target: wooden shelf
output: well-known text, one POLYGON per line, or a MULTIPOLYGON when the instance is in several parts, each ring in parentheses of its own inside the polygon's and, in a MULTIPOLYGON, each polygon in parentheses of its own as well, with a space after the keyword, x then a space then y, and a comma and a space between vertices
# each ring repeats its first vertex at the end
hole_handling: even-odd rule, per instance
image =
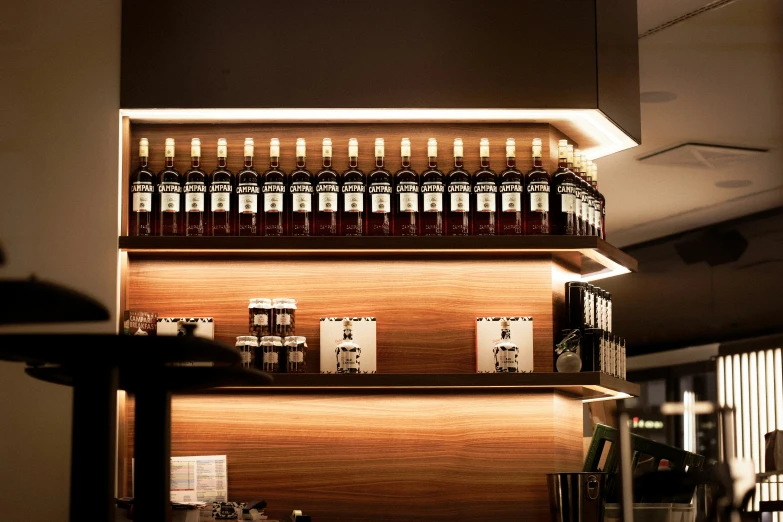
POLYGON ((561 373, 536 372, 532 373, 506 374, 483 373, 473 374, 362 374, 356 375, 334 374, 272 374, 273 380, 271 385, 260 387, 225 387, 214 390, 208 393, 267 393, 272 392, 329 393, 333 392, 368 393, 413 393, 462 390, 474 393, 511 393, 545 391, 560 391, 578 398, 601 400, 619 399, 640 395, 640 385, 598 372, 561 373))
POLYGON ((483 258, 492 259, 500 257, 525 258, 549 256, 590 279, 600 279, 637 270, 638 266, 635 259, 600 238, 572 236, 482 236, 460 237, 133 237, 121 236, 118 248, 134 256, 181 255, 245 255, 269 257, 280 256, 286 257, 297 256, 315 258, 392 256, 444 258, 483 258))

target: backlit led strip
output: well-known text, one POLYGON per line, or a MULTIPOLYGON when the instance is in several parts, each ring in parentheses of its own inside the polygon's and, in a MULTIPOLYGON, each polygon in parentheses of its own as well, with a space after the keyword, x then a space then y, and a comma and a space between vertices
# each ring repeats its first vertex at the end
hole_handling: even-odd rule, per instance
MULTIPOLYGON (((777 348, 745 353, 721 356, 717 357, 717 385, 718 399, 720 406, 735 407, 735 450, 737 458, 751 458, 754 462, 757 474, 766 472, 764 458, 764 435, 770 431, 783 429, 783 349, 777 348)), ((783 483, 780 476, 771 478, 765 483, 757 484, 753 509, 758 510, 760 501, 783 499, 783 483)), ((779 514, 773 514, 773 521, 783 522, 783 517, 779 514)))

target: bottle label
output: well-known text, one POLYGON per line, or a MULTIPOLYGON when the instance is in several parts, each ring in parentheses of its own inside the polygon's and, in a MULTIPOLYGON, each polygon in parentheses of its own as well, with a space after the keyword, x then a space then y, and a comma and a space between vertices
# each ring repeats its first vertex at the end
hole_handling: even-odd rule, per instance
POLYGON ((164 154, 166 158, 173 158, 175 155, 175 149, 174 144, 170 145, 166 144, 168 145, 165 145, 165 150, 164 154))
POLYGON ((179 183, 173 182, 162 182, 158 187, 161 197, 161 206, 160 208, 162 212, 180 212, 180 195, 182 187, 179 183))
POLYGON ((238 211, 244 213, 258 213, 258 200, 259 187, 254 183, 248 183, 246 184, 241 184, 237 187, 238 201, 238 211))
POLYGON ((232 189, 231 183, 227 181, 212 182, 209 187, 209 191, 211 194, 211 210, 214 212, 226 212, 230 211, 230 196, 232 189))
POLYGON ((289 351, 288 354, 288 358, 289 362, 296 363, 300 363, 304 362, 304 353, 301 351, 289 351))
POLYGON ((268 314, 264 313, 260 314, 254 314, 254 325, 259 326, 267 326, 269 323, 269 319, 268 314))
POLYGON ((495 183, 491 182, 478 182, 474 187, 474 191, 477 195, 476 200, 477 204, 476 211, 481 212, 496 212, 496 199, 497 187, 495 183))
POLYGON ((218 145, 217 148, 217 157, 220 158, 226 158, 227 156, 227 145, 218 145))
POLYGON ((581 202, 581 213, 583 220, 589 223, 589 203, 588 198, 587 198, 585 193, 583 193, 583 196, 581 202))
POLYGON ((424 209, 423 207, 422 211, 427 212, 443 212, 443 207, 442 209, 444 186, 442 182, 425 182, 420 189, 423 194, 424 209))
POLYGON ((316 186, 316 191, 318 194, 318 210, 321 212, 337 212, 337 195, 339 191, 339 187, 337 183, 333 181, 328 182, 319 182, 316 186))
POLYGON ((250 366, 251 360, 252 360, 251 353, 249 350, 249 347, 245 346, 241 349, 243 350, 241 354, 243 367, 244 366, 250 366))
POLYGON ((450 194, 450 212, 469 212, 470 208, 470 201, 469 194, 471 191, 470 183, 463 181, 459 181, 448 184, 448 191, 450 194))
POLYGON ((279 360, 278 352, 274 351, 265 351, 263 354, 263 363, 266 364, 277 364, 279 360))
POLYGON ((556 188, 561 197, 561 211, 564 213, 574 214, 576 211, 576 203, 575 186, 571 183, 563 183, 556 188))
POLYGON ((322 157, 327 158, 331 158, 332 156, 332 146, 330 145, 322 145, 322 157))
POLYGON ((405 212, 418 212, 418 194, 419 188, 417 183, 413 182, 400 182, 396 188, 400 198, 400 211, 405 212))
POLYGON ((291 315, 287 313, 279 313, 277 314, 276 315, 276 324, 286 326, 291 324, 291 315))
POLYGON ((537 144, 532 146, 532 157, 537 158, 541 158, 542 156, 542 145, 537 144))
POLYGON ((344 207, 346 212, 363 212, 363 193, 355 192, 345 192, 344 195, 344 207))
POLYGON ((139 149, 139 157, 143 157, 146 158, 149 156, 148 141, 143 141, 145 142, 140 142, 139 149))
POLYGON ((134 182, 131 186, 131 192, 133 195, 133 204, 132 202, 133 212, 152 212, 152 193, 154 193, 154 185, 150 182, 134 182))
POLYGON ((537 212, 549 212, 549 198, 550 186, 548 182, 544 181, 535 181, 528 183, 527 188, 530 197, 530 210, 537 212))
POLYGON ((263 184, 264 202, 264 212, 283 212, 284 207, 283 202, 283 194, 285 191, 285 185, 281 182, 267 182, 263 184))
POLYGON ((338 359, 339 367, 344 373, 348 370, 359 370, 359 365, 357 355, 357 353, 345 350, 338 348, 339 352, 338 359))
POLYGON ((184 189, 187 210, 193 212, 204 212, 204 206, 206 186, 203 182, 186 182, 184 189))
POLYGON ((371 195, 371 212, 376 213, 390 213, 392 186, 387 183, 376 183, 370 185, 368 190, 371 195))
POLYGON ((522 200, 521 195, 522 191, 522 187, 521 183, 515 182, 503 182, 499 188, 501 193, 501 208, 502 212, 522 212, 522 200))
POLYGON ((293 211, 298 212, 312 212, 312 198, 313 188, 311 184, 306 182, 296 182, 291 185, 290 190, 293 196, 293 211))

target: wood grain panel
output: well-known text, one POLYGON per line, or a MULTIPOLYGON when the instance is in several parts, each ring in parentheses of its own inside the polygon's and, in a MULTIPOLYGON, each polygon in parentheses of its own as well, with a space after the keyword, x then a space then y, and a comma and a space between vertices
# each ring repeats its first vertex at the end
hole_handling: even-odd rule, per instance
POLYGON ((377 320, 377 367, 379 373, 475 373, 475 320, 477 316, 534 316, 534 366, 536 371, 552 371, 552 262, 548 259, 476 261, 456 260, 368 260, 336 259, 326 262, 315 259, 256 259, 243 257, 212 259, 133 259, 129 262, 128 308, 156 311, 159 316, 214 316, 216 339, 231 344, 248 330, 247 304, 250 297, 292 297, 298 300, 297 333, 309 339, 308 371, 318 371, 319 319, 323 316, 375 316, 377 320))
POLYGON ((270 518, 279 518, 296 508, 322 522, 382 520, 399 521, 546 520, 548 511, 545 473, 580 469, 582 462, 582 403, 551 392, 519 395, 475 396, 468 394, 433 396, 399 395, 351 397, 317 396, 243 396, 241 401, 229 396, 175 396, 172 417, 172 455, 227 454, 230 500, 265 498, 270 518))
POLYGON ((347 147, 349 138, 357 138, 359 142, 359 166, 367 174, 374 166, 374 141, 378 136, 385 139, 386 167, 393 172, 400 167, 400 141, 404 136, 411 139, 412 167, 419 173, 427 167, 427 139, 435 137, 438 141, 439 163, 441 170, 448 171, 453 167, 453 139, 459 136, 464 140, 465 166, 471 173, 479 168, 479 140, 486 137, 490 139, 490 151, 493 169, 499 172, 505 167, 505 143, 507 138, 515 138, 517 145, 517 159, 520 170, 526 171, 531 166, 531 144, 534 137, 542 138, 544 167, 550 172, 557 167, 557 140, 565 136, 549 124, 469 123, 413 123, 313 124, 169 124, 131 124, 132 157, 131 168, 138 168, 138 140, 143 137, 149 139, 149 167, 157 173, 164 165, 164 146, 166 138, 175 138, 175 166, 183 173, 190 165, 190 140, 195 137, 200 138, 202 145, 202 163, 208 172, 216 166, 217 138, 228 139, 228 167, 236 173, 243 165, 243 143, 247 136, 255 139, 255 165, 260 172, 268 168, 269 140, 273 137, 279 138, 281 143, 280 167, 288 173, 295 167, 295 143, 297 138, 305 138, 308 146, 308 168, 315 173, 321 166, 321 144, 323 138, 330 137, 333 143, 334 167, 340 172, 348 167, 347 147), (550 151, 552 139, 555 147, 553 155, 550 151))

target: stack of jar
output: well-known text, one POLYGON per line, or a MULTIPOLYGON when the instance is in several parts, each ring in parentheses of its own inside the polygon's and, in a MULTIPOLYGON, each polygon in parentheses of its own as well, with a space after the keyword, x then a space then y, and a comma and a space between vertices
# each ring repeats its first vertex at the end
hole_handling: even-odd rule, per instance
POLYGON ((251 298, 249 304, 249 330, 252 335, 237 337, 237 346, 242 354, 243 366, 256 368, 265 372, 278 373, 305 373, 307 344, 305 336, 295 336, 295 328, 296 300, 291 298, 251 298))

